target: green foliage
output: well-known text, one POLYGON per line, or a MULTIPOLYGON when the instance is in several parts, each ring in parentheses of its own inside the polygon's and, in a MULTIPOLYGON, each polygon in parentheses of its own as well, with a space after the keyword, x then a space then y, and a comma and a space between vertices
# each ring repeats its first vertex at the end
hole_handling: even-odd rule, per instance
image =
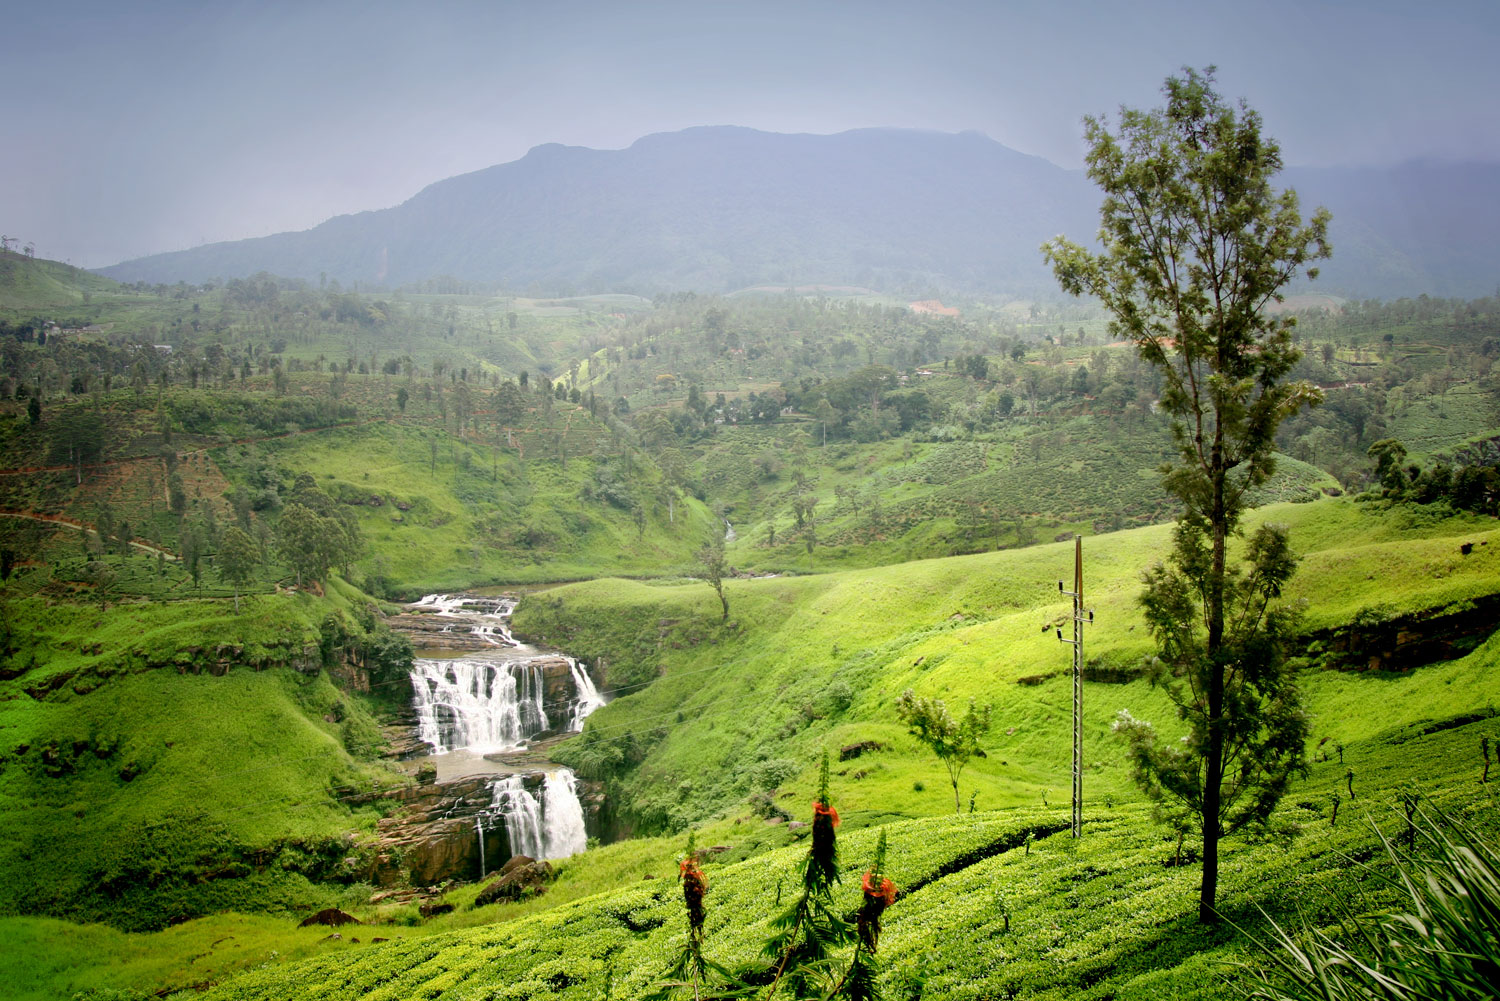
MULTIPOLYGON (((821 763, 818 794, 813 803, 814 814, 809 848, 799 867, 802 889, 792 904, 770 920, 771 933, 763 948, 770 985, 769 997, 784 983, 792 997, 803 996, 810 986, 825 976, 835 950, 853 939, 854 927, 834 910, 833 893, 834 885, 840 880, 836 829, 840 821, 829 794, 829 760, 825 750, 821 763)), ((747 979, 758 979, 754 973, 747 973, 747 979)))
POLYGON ((318 664, 319 619, 344 614, 337 598, 249 596, 235 615, 224 601, 124 604, 105 617, 78 605, 47 605, 38 598, 7 601, 6 611, 20 641, 4 677, 0 727, 9 735, 0 762, 0 911, 9 914, 46 914, 134 929, 154 928, 199 915, 226 910, 292 912, 333 904, 340 885, 358 880, 361 850, 348 833, 374 823, 369 807, 351 813, 338 794, 395 778, 360 762, 379 741, 378 730, 361 698, 337 690, 318 664))
POLYGON ((941 699, 917 697, 908 687, 895 702, 896 717, 941 760, 948 772, 955 799, 955 813, 959 812, 959 779, 963 770, 972 758, 983 753, 979 741, 991 729, 992 705, 986 704, 980 709, 972 697, 963 718, 955 721, 941 699))
POLYGON ((238 612, 238 592, 252 580, 260 558, 259 550, 254 541, 237 526, 230 526, 225 531, 221 539, 217 556, 217 565, 221 578, 235 588, 235 607, 238 612))
MULTIPOLYGON (((1118 137, 1100 119, 1087 119, 1089 175, 1106 192, 1100 215, 1106 250, 1098 256, 1060 237, 1043 248, 1066 292, 1097 295, 1145 360, 1164 376, 1161 407, 1170 414, 1178 461, 1163 468, 1163 485, 1184 504, 1174 570, 1156 573, 1147 590, 1176 612, 1201 612, 1206 631, 1201 646, 1147 605, 1149 623, 1169 663, 1193 671, 1202 773, 1171 761, 1172 785, 1189 778, 1200 791, 1187 800, 1201 816, 1205 850, 1199 914, 1204 922, 1216 919, 1217 844, 1226 810, 1220 798, 1242 740, 1245 720, 1270 712, 1269 782, 1253 781, 1257 814, 1266 815, 1286 785, 1274 775, 1296 768, 1302 756, 1294 688, 1277 680, 1264 686, 1247 678, 1275 679, 1274 655, 1261 654, 1260 617, 1291 571, 1283 540, 1252 541, 1252 549, 1269 560, 1261 592, 1236 609, 1226 565, 1226 540, 1237 531, 1248 491, 1270 479, 1277 426, 1289 415, 1321 398, 1311 386, 1287 378, 1301 356, 1290 337, 1294 319, 1266 311, 1267 303, 1281 300, 1284 285, 1329 253, 1326 209, 1303 225, 1295 192, 1273 193, 1270 180, 1282 168, 1279 146, 1260 135, 1260 116, 1242 105, 1239 114, 1214 91, 1212 69, 1166 80, 1167 107, 1147 112, 1122 109, 1118 137), (1227 633, 1238 610, 1257 625, 1249 644, 1227 633), (1250 655, 1257 664, 1237 664, 1250 655)), ((1132 747, 1159 779, 1167 762, 1149 755, 1150 735, 1134 727, 1132 747)))
POLYGON ((1273 604, 1296 569, 1283 526, 1261 525, 1244 548, 1245 573, 1226 572, 1224 584, 1225 633, 1216 654, 1207 650, 1202 602, 1209 585, 1211 561, 1201 526, 1185 521, 1177 526, 1172 564, 1155 564, 1144 576, 1146 589, 1141 598, 1147 625, 1160 653, 1153 660, 1152 679, 1169 693, 1180 718, 1188 724, 1188 735, 1181 743, 1161 740, 1153 727, 1122 710, 1114 727, 1128 742, 1135 781, 1168 815, 1183 808, 1198 819, 1200 831, 1232 833, 1248 824, 1265 823, 1293 777, 1306 769, 1304 746, 1310 723, 1285 662, 1283 647, 1295 624, 1295 610, 1273 604), (1213 815, 1208 813, 1210 796, 1204 767, 1214 729, 1222 740, 1222 764, 1213 815), (1220 660, 1234 666, 1223 695, 1223 710, 1215 717, 1209 715, 1209 689, 1220 660))
POLYGON ((298 583, 325 579, 330 568, 337 566, 346 569, 361 554, 364 542, 357 522, 347 508, 338 505, 318 488, 310 476, 301 474, 294 485, 292 498, 283 511, 278 524, 278 547, 281 554, 297 575, 298 583))
POLYGON ((1340 913, 1340 926, 1332 932, 1305 927, 1295 934, 1270 920, 1271 940, 1259 942, 1270 961, 1242 991, 1246 997, 1268 1001, 1351 1001, 1358 999, 1421 998, 1481 999, 1493 996, 1500 969, 1500 855, 1489 838, 1437 811, 1423 811, 1413 830, 1422 838, 1421 852, 1403 851, 1376 829, 1394 873, 1380 875, 1403 893, 1408 910, 1364 917, 1348 906, 1340 913))
MULTIPOLYGON (((820 749, 876 739, 892 750, 837 765, 864 777, 840 784, 841 808, 927 814, 954 810, 952 790, 930 781, 932 757, 894 718, 894 702, 904 687, 960 707, 970 698, 991 703, 1008 733, 965 769, 961 800, 975 787, 986 808, 1040 803, 1042 789, 1066 786, 1067 747, 1055 718, 1071 704, 1065 657, 1045 625, 1066 612, 1057 602, 1057 572, 1072 563, 1072 542, 832 574, 724 581, 738 628, 718 630, 715 597, 701 582, 596 581, 541 591, 523 599, 513 619, 519 634, 603 665, 615 698, 589 718, 584 734, 555 748, 556 759, 608 781, 618 807, 639 832, 685 829, 755 793, 759 761, 798 761, 803 773, 780 783, 781 792, 811 796, 809 780, 820 749), (851 689, 848 709, 835 713, 826 692, 840 681, 851 689), (926 792, 912 794, 917 780, 926 780, 926 792)), ((1301 544, 1301 565, 1284 590, 1284 603, 1314 599, 1294 628, 1292 654, 1304 654, 1303 642, 1335 643, 1359 610, 1385 603, 1389 619, 1418 623, 1492 592, 1500 569, 1500 535, 1493 522, 1466 515, 1327 499, 1313 504, 1281 505, 1247 515, 1247 533, 1266 522, 1286 525, 1301 544)), ((1133 668, 1155 649, 1140 621, 1140 568, 1171 553, 1172 531, 1163 526, 1092 537, 1085 544, 1095 625, 1090 629, 1088 678, 1096 665, 1120 665, 1122 686, 1110 698, 1086 698, 1087 728, 1100 752, 1086 779, 1092 794, 1135 797, 1124 744, 1102 739, 1121 705, 1156 723, 1167 740, 1181 737, 1175 706, 1133 668)), ((1300 683, 1314 714, 1358 715, 1359 698, 1350 691, 1331 709, 1314 702, 1306 676, 1300 683)))
POLYGON ((728 621, 729 605, 724 592, 723 579, 727 571, 727 566, 722 538, 715 531, 697 552, 698 565, 703 577, 713 588, 722 606, 721 621, 728 621))

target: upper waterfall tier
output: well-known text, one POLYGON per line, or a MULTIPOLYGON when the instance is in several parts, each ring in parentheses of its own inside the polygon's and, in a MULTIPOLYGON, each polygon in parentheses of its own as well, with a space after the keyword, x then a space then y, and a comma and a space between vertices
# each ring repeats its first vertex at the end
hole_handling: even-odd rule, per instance
POLYGON ((416 659, 411 675, 420 739, 441 753, 464 748, 484 753, 521 747, 535 737, 581 730, 585 717, 605 702, 585 665, 569 657, 530 650, 514 638, 509 629, 509 617, 515 606, 514 599, 431 594, 410 607, 414 612, 403 617, 402 628, 414 630, 434 639, 468 638, 462 647, 476 652, 457 659, 416 659))

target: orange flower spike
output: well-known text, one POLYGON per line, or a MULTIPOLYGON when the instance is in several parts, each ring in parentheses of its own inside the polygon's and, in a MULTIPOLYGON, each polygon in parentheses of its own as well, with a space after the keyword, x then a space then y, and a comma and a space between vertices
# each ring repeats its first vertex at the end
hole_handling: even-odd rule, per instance
POLYGON ((830 806, 825 805, 819 800, 814 800, 812 805, 815 815, 827 816, 831 818, 832 826, 836 827, 839 826, 840 821, 838 813, 836 809, 830 806))
POLYGON ((885 906, 890 906, 894 901, 897 891, 892 880, 888 878, 882 878, 877 886, 874 881, 875 873, 869 870, 862 878, 862 889, 865 896, 881 901, 885 906))

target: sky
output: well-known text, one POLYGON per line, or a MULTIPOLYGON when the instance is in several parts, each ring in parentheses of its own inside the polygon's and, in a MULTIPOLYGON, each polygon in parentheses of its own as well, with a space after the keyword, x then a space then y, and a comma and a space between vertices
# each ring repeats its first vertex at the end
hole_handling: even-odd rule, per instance
POLYGON ((828 133, 873 125, 981 132, 1008 146, 1074 169, 1082 163, 1081 117, 1158 104, 1162 79, 1185 66, 1217 65, 1220 92, 1256 107, 1290 165, 1386 165, 1413 160, 1500 162, 1500 4, 1490 0, 1239 0, 824 2, 600 2, 225 0, 23 3, 0 0, 0 59, 8 79, 0 104, 0 231, 35 246, 37 255, 95 268, 146 254, 315 226, 330 216, 397 205, 434 181, 518 158, 543 142, 620 149, 644 135, 699 125, 743 125, 770 131, 828 133))

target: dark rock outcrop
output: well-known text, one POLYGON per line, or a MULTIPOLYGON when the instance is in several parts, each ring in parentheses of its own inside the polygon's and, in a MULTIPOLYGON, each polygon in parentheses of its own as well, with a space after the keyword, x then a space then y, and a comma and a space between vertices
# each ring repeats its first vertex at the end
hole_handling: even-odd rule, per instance
POLYGON ((1308 634, 1302 641, 1310 651, 1323 653, 1326 665, 1346 670, 1397 671, 1464 656, 1482 643, 1500 624, 1500 594, 1486 594, 1456 605, 1397 615, 1387 615, 1378 607, 1361 611, 1350 624, 1308 634))
MULTIPOLYGON (((435 884, 447 879, 478 879, 481 875, 480 840, 475 818, 491 809, 493 776, 479 775, 448 782, 417 785, 387 793, 383 798, 397 801, 402 807, 394 814, 378 821, 379 842, 368 878, 379 886, 391 886, 408 880, 415 884, 435 884)), ((492 871, 511 855, 503 823, 490 830, 492 822, 485 828, 483 871, 492 871)))
POLYGON ((475 908, 499 901, 519 901, 544 893, 553 876, 553 870, 548 862, 535 860, 525 856, 516 856, 507 862, 496 879, 484 887, 474 901, 475 908))
POLYGON ((867 740, 840 747, 839 761, 845 761, 860 757, 863 753, 870 753, 883 750, 884 746, 880 741, 867 740))

